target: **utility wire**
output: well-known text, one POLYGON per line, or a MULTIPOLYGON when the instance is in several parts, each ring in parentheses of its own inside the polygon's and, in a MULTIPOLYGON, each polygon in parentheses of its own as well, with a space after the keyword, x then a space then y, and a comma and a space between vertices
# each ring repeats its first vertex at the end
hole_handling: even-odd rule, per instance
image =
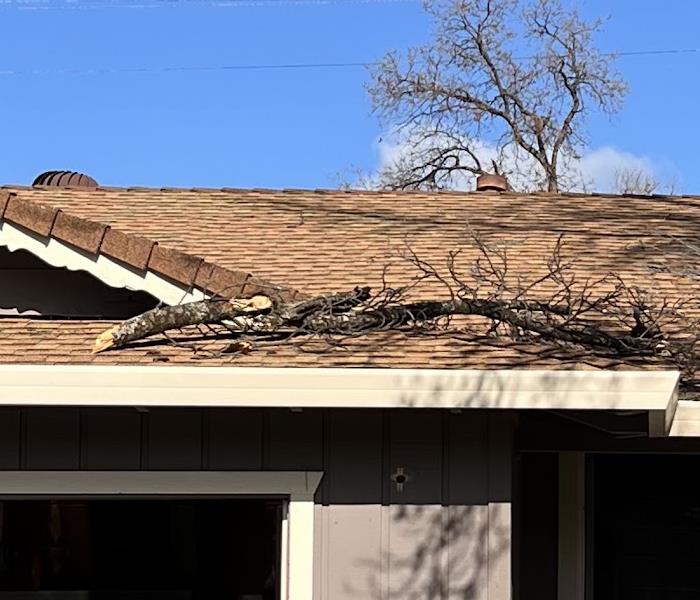
POLYGON ((141 9, 147 9, 189 7, 202 7, 225 8, 256 6, 312 4, 376 4, 399 3, 416 3, 421 0, 55 0, 0 0, 0 11, 9 9, 38 11, 59 9, 74 10, 90 10, 110 8, 141 9))
POLYGON ((50 69, 22 70, 0 69, 0 76, 33 75, 95 75, 120 73, 189 72, 228 71, 283 70, 316 69, 352 68, 373 66, 379 64, 378 62, 339 62, 335 63, 297 63, 230 65, 210 66, 186 66, 103 68, 73 69, 50 69))
POLYGON ((605 53, 606 56, 634 56, 653 55, 676 54, 700 53, 700 48, 680 48, 678 49, 669 49, 649 50, 637 51, 617 52, 605 53))
MULTIPOLYGON (((380 65, 378 61, 358 62, 298 63, 218 65, 143 67, 84 68, 59 68, 24 70, 8 69, 0 69, 0 76, 19 76, 23 75, 36 76, 65 75, 99 75, 125 73, 149 73, 238 71, 306 70, 321 69, 340 69, 369 67, 380 65)), ((700 53, 700 48, 686 48, 684 49, 669 49, 607 53, 605 55, 626 56, 665 55, 696 53, 700 53)), ((526 56, 521 60, 527 60, 526 56)))

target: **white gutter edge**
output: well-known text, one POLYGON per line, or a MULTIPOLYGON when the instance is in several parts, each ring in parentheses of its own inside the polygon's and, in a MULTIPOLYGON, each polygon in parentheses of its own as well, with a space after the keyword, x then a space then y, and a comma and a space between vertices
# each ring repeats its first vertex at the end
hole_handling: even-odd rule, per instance
POLYGON ((414 408, 560 410, 628 410, 649 412, 650 436, 668 435, 676 409, 679 373, 675 371, 591 371, 501 370, 376 369, 360 368, 295 368, 83 365, 0 365, 0 405, 29 406, 139 406, 346 408, 414 408))
POLYGON ((669 434, 670 437, 700 437, 700 401, 693 401, 683 400, 678 402, 676 413, 669 434))

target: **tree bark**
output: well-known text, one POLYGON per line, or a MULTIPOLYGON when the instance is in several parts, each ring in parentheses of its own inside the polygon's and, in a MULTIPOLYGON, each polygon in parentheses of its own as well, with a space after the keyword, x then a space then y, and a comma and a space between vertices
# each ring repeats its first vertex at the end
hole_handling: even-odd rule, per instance
POLYGON ((268 296, 255 296, 249 299, 215 300, 207 300, 153 309, 129 319, 109 329, 98 336, 93 349, 94 354, 108 349, 121 347, 133 341, 170 330, 198 324, 211 324, 242 317, 250 317, 267 313, 272 309, 273 303, 268 296))
POLYGON ((473 315, 485 317, 495 323, 503 323, 547 341, 578 345, 622 353, 651 354, 658 340, 654 338, 610 333, 597 324, 566 317, 567 311, 561 307, 529 302, 485 299, 468 299, 430 300, 408 303, 366 304, 371 297, 369 288, 356 288, 351 291, 317 297, 295 303, 275 304, 268 296, 256 296, 249 299, 209 300, 155 309, 134 317, 102 333, 95 342, 94 352, 122 347, 131 342, 171 330, 193 325, 222 323, 234 333, 244 334, 290 332, 295 335, 313 334, 320 335, 350 335, 397 329, 434 321, 442 317, 458 315, 473 315), (558 322, 553 316, 562 317, 558 322))
MULTIPOLYGON (((368 300, 370 296, 370 289, 365 287, 346 292, 313 298, 299 302, 275 305, 270 297, 260 295, 247 299, 215 300, 207 300, 153 309, 131 318, 107 330, 98 336, 93 347, 93 353, 97 353, 110 349, 122 347, 131 342, 171 330, 193 325, 231 322, 241 318, 264 317, 255 324, 254 330, 263 331, 273 331, 284 326, 299 326, 312 315, 322 311, 330 315, 343 313, 368 300)), ((246 329, 242 325, 241 332, 246 329)))

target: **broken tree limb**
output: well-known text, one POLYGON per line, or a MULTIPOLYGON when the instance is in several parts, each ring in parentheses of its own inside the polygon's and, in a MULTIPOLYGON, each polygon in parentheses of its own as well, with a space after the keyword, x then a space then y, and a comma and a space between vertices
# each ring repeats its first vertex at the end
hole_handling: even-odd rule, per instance
POLYGON ((494 322, 504 323, 547 341, 578 345, 613 351, 620 353, 651 354, 659 339, 611 333, 583 320, 554 323, 536 316, 537 312, 561 316, 563 312, 555 306, 549 311, 544 303, 528 304, 520 301, 511 304, 506 300, 464 299, 449 300, 432 300, 384 306, 346 315, 319 315, 307 321, 306 327, 309 332, 331 335, 336 334, 346 335, 355 333, 387 330, 434 321, 438 318, 459 315, 484 317, 494 322))
POLYGON ((282 321, 289 323, 298 323, 320 312, 331 314, 343 314, 367 302, 371 297, 371 287, 356 287, 350 291, 318 296, 301 302, 280 306, 278 310, 282 321))
POLYGON ((110 349, 122 347, 128 343, 171 330, 193 325, 222 323, 234 331, 252 330, 265 331, 273 331, 282 326, 298 326, 311 316, 320 312, 330 315, 337 315, 353 309, 370 299, 370 288, 364 287, 345 292, 321 296, 300 302, 275 305, 269 297, 260 295, 247 299, 234 299, 228 300, 216 299, 200 301, 153 309, 131 318, 109 329, 98 336, 93 347, 93 353, 97 353, 110 349))
POLYGON ((546 341, 585 346, 621 353, 652 354, 659 339, 610 332, 583 319, 572 319, 564 317, 568 312, 556 306, 549 307, 542 302, 530 303, 518 300, 511 303, 504 299, 471 299, 429 300, 414 302, 391 302, 383 304, 371 296, 369 288, 356 288, 351 291, 321 296, 295 303, 274 303, 268 296, 258 296, 248 299, 221 300, 214 299, 154 309, 132 318, 102 333, 96 340, 93 352, 122 347, 131 342, 171 330, 199 324, 224 324, 233 334, 245 334, 291 332, 295 335, 353 335, 423 325, 444 317, 460 315, 485 317, 493 323, 501 323, 546 341))
MULTIPOLYGON (((346 292, 326 294, 295 302, 285 302, 267 295, 229 300, 215 298, 199 302, 155 309, 134 317, 102 333, 95 342, 94 352, 116 349, 150 336, 190 326, 217 325, 228 330, 232 343, 215 353, 248 353, 257 345, 281 344, 308 339, 326 339, 330 347, 349 338, 385 331, 398 330, 440 334, 453 329, 460 339, 467 335, 511 338, 515 342, 584 348, 608 357, 639 356, 657 359, 680 370, 684 381, 695 381, 700 343, 700 320, 696 314, 686 315, 684 306, 697 307, 696 299, 656 301, 652 293, 625 283, 619 276, 612 274, 596 279, 577 280, 570 261, 563 260, 561 238, 546 261, 544 274, 529 281, 508 271, 507 250, 487 245, 476 239, 477 260, 463 268, 455 262, 458 252, 450 252, 446 273, 427 263, 411 250, 406 257, 417 273, 405 287, 391 288, 383 274, 381 290, 372 293, 368 287, 358 287, 346 292), (443 286, 447 295, 416 301, 414 293, 425 281, 443 286), (455 316, 477 316, 481 319, 454 319, 455 316)), ((189 347, 196 351, 208 334, 201 334, 189 347)), ((220 339, 221 330, 209 327, 213 336, 220 339)), ((176 340, 168 338, 167 343, 179 344, 176 340)))
POLYGON ((273 305, 272 300, 266 296, 258 295, 248 299, 216 300, 206 300, 153 309, 129 319, 107 330, 98 336, 93 347, 93 353, 97 353, 113 348, 121 347, 131 342, 174 329, 182 328, 190 325, 220 323, 221 321, 264 314, 270 311, 273 305))

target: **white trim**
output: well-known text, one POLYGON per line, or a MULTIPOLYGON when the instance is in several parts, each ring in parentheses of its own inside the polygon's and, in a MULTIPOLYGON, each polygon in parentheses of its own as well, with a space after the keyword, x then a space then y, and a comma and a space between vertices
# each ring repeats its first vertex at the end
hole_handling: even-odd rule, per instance
POLYGON ((512 507, 511 502, 488 502, 488 515, 487 548, 486 557, 486 569, 488 600, 511 600, 513 594, 511 568, 512 530, 512 507))
POLYGON ((684 400, 685 401, 679 401, 675 417, 669 435, 672 437, 700 437, 700 402, 684 400))
POLYGON ((106 366, 0 365, 0 405, 149 406, 314 407, 344 408, 348 407, 383 408, 460 408, 578 410, 628 410, 649 411, 650 435, 666 435, 675 414, 679 373, 675 371, 570 371, 392 369, 195 367, 175 366, 106 366))
POLYGON ((289 598, 289 542, 289 501, 284 501, 282 508, 282 519, 280 537, 281 535, 280 568, 280 594, 281 598, 289 598))
POLYGON ((98 495, 156 495, 227 494, 286 495, 304 499, 314 494, 322 476, 321 472, 293 471, 0 471, 0 495, 14 494, 37 495, 71 495, 75 494, 98 495))
POLYGON ((292 494, 288 506, 288 535, 287 596, 288 600, 309 600, 313 599, 314 537, 314 500, 312 494, 300 495, 292 494))
POLYGON ((74 271, 86 271, 111 287, 142 291, 149 293, 162 302, 171 305, 203 299, 205 295, 199 290, 188 291, 184 286, 175 283, 150 271, 142 273, 104 255, 92 256, 54 238, 45 239, 34 235, 6 221, 0 221, 0 246, 6 246, 10 251, 25 250, 49 265, 74 271))
POLYGON ((280 582, 283 600, 311 600, 313 591, 314 529, 314 504, 313 497, 322 477, 322 472, 294 471, 186 472, 158 471, 119 471, 115 472, 97 471, 0 471, 0 496, 69 495, 147 496, 152 495, 280 495, 288 497, 286 514, 283 515, 281 549, 282 569, 280 582))

